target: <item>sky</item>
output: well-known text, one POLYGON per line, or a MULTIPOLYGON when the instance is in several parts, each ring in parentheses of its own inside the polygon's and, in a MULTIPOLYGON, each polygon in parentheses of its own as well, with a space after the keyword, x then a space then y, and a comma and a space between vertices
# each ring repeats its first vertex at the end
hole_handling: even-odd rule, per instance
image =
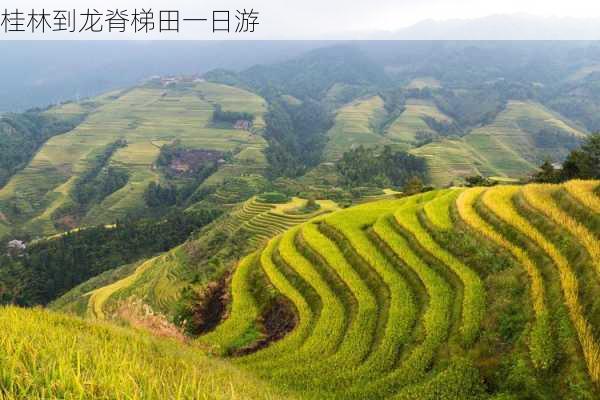
MULTIPOLYGON (((151 8, 155 10, 179 10, 182 18, 208 18, 207 22, 182 22, 179 34, 138 35, 131 33, 106 35, 102 34, 52 34, 38 35, 16 33, 8 35, 0 29, 0 40, 5 39, 162 39, 303 39, 336 38, 341 39, 350 32, 373 31, 394 31, 428 19, 440 20, 477 18, 497 14, 513 14, 522 13, 545 17, 600 18, 600 2, 588 0, 405 0, 381 0, 359 1, 335 0, 174 0, 110 0, 86 2, 74 0, 5 0, 2 7, 11 10, 17 7, 23 11, 33 9, 37 10, 76 9, 78 13, 83 12, 89 7, 104 11, 108 9, 127 9, 131 12, 135 8, 151 8), (259 11, 258 23, 253 34, 213 34, 212 29, 212 11, 244 9, 259 11)), ((235 29, 236 21, 232 14, 231 29, 235 29)))

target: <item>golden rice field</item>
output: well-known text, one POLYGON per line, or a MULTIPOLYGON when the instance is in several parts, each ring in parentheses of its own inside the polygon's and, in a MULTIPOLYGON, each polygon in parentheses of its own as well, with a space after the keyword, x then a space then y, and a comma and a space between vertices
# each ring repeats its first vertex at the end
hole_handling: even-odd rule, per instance
MULTIPOLYGON (((152 398, 159 395, 175 398, 276 398, 272 388, 285 398, 326 399, 596 399, 600 394, 600 215, 598 211, 600 181, 573 181, 558 185, 503 185, 487 188, 462 188, 437 190, 403 198, 389 198, 319 215, 288 227, 239 262, 230 282, 231 300, 226 318, 212 331, 191 341, 187 347, 137 334, 39 311, 21 311, 11 308, 0 311, 2 331, 0 361, 10 368, 0 371, 0 395, 11 399, 28 392, 35 398, 87 398, 80 393, 93 390, 100 394, 123 385, 123 398, 152 398), (266 338, 265 311, 274 297, 281 297, 295 316, 295 326, 281 338, 245 352, 266 338), (59 325, 62 332, 45 335, 32 328, 36 320, 44 327, 59 325), (131 341, 131 359, 124 359, 123 342, 131 341), (127 363, 126 374, 118 376, 113 372, 127 363), (210 373, 198 376, 195 372, 206 367, 210 373), (206 359, 199 349, 209 352, 214 358, 206 359), (92 334, 84 336, 80 332, 91 329, 92 334), (99 345, 98 353, 89 350, 99 345)), ((139 265, 131 277, 92 292, 88 313, 94 317, 102 316, 105 299, 121 291, 119 298, 149 296, 159 285, 148 276, 154 263, 171 264, 173 269, 186 260, 173 253, 139 265), (132 279, 142 284, 130 285, 132 279)), ((252 201, 245 203, 236 216, 250 221, 258 215, 285 213, 294 203, 278 206, 252 201)))
POLYGON ((600 381, 599 323, 596 297, 600 292, 600 232, 588 220, 600 218, 594 207, 599 199, 595 191, 600 182, 575 181, 562 185, 501 186, 486 188, 440 190, 400 199, 391 199, 364 204, 322 216, 297 226, 270 240, 260 252, 252 254, 242 261, 232 279, 232 303, 228 319, 214 331, 198 339, 203 346, 211 346, 216 354, 236 354, 236 350, 248 345, 261 329, 261 308, 265 305, 256 282, 263 282, 265 291, 274 291, 288 300, 297 316, 296 328, 282 339, 253 354, 232 357, 232 362, 257 374, 262 379, 293 394, 312 399, 440 399, 527 398, 521 393, 501 388, 509 383, 491 383, 504 358, 526 369, 530 386, 545 395, 538 398, 597 398, 600 381), (513 267, 499 272, 493 265, 479 265, 454 242, 467 235, 482 244, 475 251, 487 246, 495 257, 505 257, 513 267), (509 343, 497 342, 503 322, 498 310, 517 300, 516 292, 521 302, 514 304, 526 318, 516 340, 509 343), (514 293, 502 294, 498 289, 508 285, 514 293))
POLYGON ((96 323, 38 309, 23 310, 9 307, 0 309, 0 388, 0 399, 7 400, 36 399, 194 399, 274 399, 290 398, 275 394, 275 390, 245 371, 227 362, 209 358, 199 350, 187 345, 169 340, 155 338, 147 334, 104 324, 96 323))

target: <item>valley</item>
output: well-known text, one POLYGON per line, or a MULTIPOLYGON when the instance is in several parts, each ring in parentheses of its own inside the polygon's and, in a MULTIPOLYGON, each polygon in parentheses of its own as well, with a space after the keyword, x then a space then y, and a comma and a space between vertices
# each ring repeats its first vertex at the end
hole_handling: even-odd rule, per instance
POLYGON ((332 43, 276 62, 190 74, 160 75, 96 96, 0 115, 0 399, 432 399, 516 400, 595 399, 600 396, 600 113, 600 99, 595 94, 600 48, 591 43, 556 44, 468 43, 401 43, 393 42, 332 43))

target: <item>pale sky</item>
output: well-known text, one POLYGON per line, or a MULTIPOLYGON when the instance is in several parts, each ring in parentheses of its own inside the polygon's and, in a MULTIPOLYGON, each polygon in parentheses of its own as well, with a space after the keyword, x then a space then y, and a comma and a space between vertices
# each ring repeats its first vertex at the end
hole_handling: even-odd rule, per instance
MULTIPOLYGON (((117 8, 121 9, 150 8, 156 11, 171 9, 180 10, 182 18, 208 18, 209 22, 182 23, 180 34, 168 37, 164 34, 152 37, 156 39, 202 39, 221 38, 244 39, 316 39, 334 36, 342 39, 345 32, 382 30, 393 31, 427 19, 440 20, 474 18, 490 15, 523 13, 546 17, 600 18, 600 2, 588 0, 472 0, 373 0, 367 1, 327 0, 300 0, 296 1, 268 0, 122 0, 110 0, 90 2, 71 0, 4 0, 2 7, 10 10, 16 7, 24 11, 33 8, 37 10, 74 9, 81 12, 88 8, 96 8, 100 11, 117 8), (212 32, 211 19, 213 10, 233 10, 252 8, 260 12, 258 32, 253 35, 228 36, 216 37, 212 32)), ((55 34, 43 37, 58 39, 107 39, 126 39, 137 38, 124 34, 114 34, 108 37, 97 34, 84 36, 72 34, 60 37, 55 34)), ((33 39, 31 35, 11 34, 10 39, 33 39)), ((8 38, 1 30, 0 40, 8 38)))

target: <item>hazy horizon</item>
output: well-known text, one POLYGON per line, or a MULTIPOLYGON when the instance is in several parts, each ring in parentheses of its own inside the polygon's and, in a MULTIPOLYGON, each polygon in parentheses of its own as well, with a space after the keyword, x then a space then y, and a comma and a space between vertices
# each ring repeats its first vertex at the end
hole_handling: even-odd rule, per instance
MULTIPOLYGON (((79 39, 94 40, 98 39, 135 40, 139 39, 166 40, 254 39, 269 40, 287 39, 292 40, 302 40, 370 38, 368 32, 395 32, 413 28, 424 23, 461 23, 498 16, 521 18, 546 24, 553 23, 566 24, 561 34, 569 35, 555 39, 589 39, 589 32, 582 31, 580 24, 591 25, 593 21, 600 20, 600 3, 578 0, 568 2, 556 1, 490 1, 460 0, 456 1, 426 0, 417 2, 410 0, 375 0, 369 3, 359 2, 348 3, 336 0, 326 2, 311 0, 296 3, 261 0, 243 4, 233 0, 208 0, 200 4, 177 0, 165 4, 155 0, 133 0, 124 4, 111 0, 98 4, 84 6, 73 0, 62 0, 50 7, 40 0, 21 1, 9 0, 4 7, 8 9, 35 10, 76 9, 79 14, 89 7, 100 11, 128 9, 130 16, 134 8, 152 9, 156 13, 160 10, 179 10, 182 18, 208 18, 206 22, 188 22, 182 25, 179 33, 167 33, 135 34, 128 31, 124 33, 58 33, 34 34, 28 33, 4 34, 7 39, 79 39), (212 10, 229 10, 233 11, 245 8, 256 10, 259 14, 256 32, 249 34, 213 34, 211 26, 212 10), (573 29, 578 38, 568 34, 573 29)), ((511 38, 516 34, 512 26, 494 26, 498 39, 507 34, 511 38)), ((478 31, 471 31, 469 39, 477 39, 478 31)), ((600 30, 594 29, 593 37, 600 40, 600 30)), ((236 20, 233 15, 230 22, 235 26, 236 20)))

